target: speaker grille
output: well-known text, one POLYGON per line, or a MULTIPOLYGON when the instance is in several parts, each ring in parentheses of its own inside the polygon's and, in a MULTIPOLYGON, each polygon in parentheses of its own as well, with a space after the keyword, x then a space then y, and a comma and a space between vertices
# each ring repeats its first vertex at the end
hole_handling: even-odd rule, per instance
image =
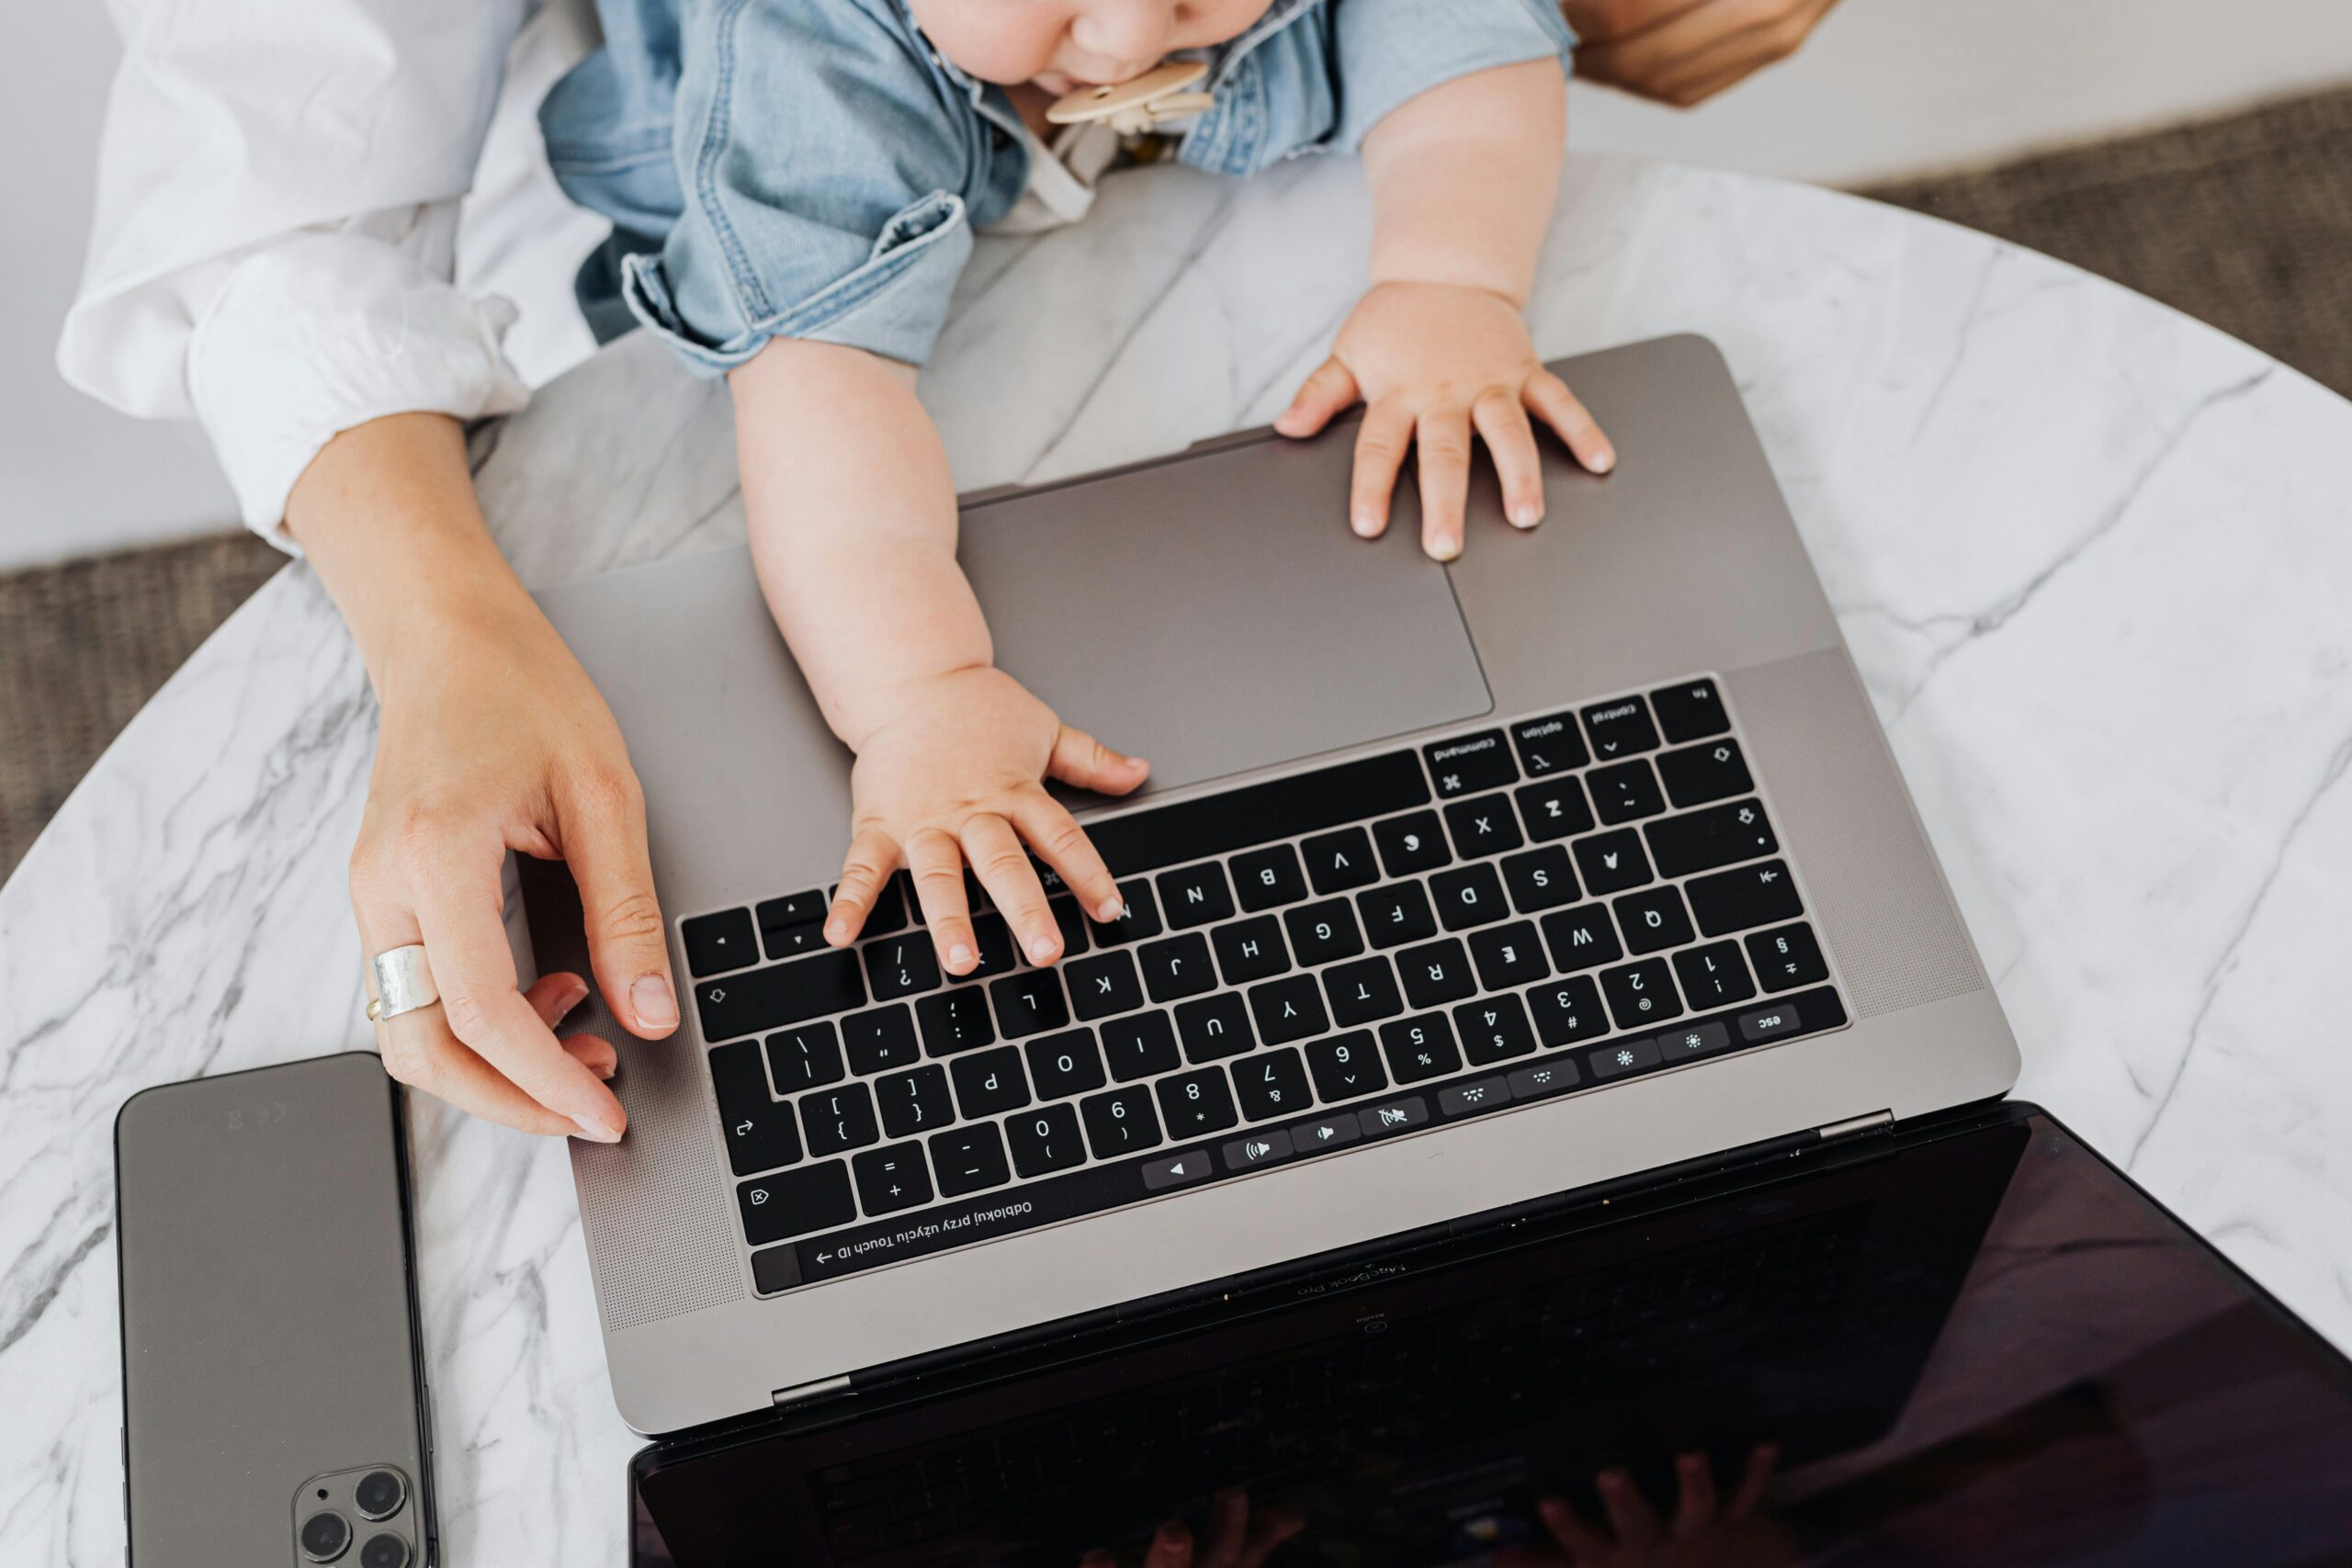
POLYGON ((1881 1016, 1982 988, 1985 979, 1849 658, 1842 649, 1830 649, 1731 673, 1725 681, 1759 762, 1783 836, 1814 897, 1815 917, 1842 970, 1858 1019, 1881 1016))

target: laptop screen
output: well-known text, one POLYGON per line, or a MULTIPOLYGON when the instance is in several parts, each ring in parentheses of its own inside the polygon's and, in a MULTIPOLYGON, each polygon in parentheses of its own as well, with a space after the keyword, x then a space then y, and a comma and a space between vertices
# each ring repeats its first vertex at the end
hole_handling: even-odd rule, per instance
POLYGON ((636 1465, 636 1562, 643 1568, 752 1564, 1076 1568, 1379 1568, 1498 1560, 1508 1568, 1578 1564, 2316 1562, 2352 1553, 2352 1369, 2042 1114, 2010 1108, 1963 1131, 1915 1134, 1795 1167, 1793 1175, 1684 1187, 1289 1290, 1276 1302, 1132 1326, 1114 1349, 972 1372, 960 1385, 859 1399, 794 1429, 698 1439, 647 1450, 636 1465))

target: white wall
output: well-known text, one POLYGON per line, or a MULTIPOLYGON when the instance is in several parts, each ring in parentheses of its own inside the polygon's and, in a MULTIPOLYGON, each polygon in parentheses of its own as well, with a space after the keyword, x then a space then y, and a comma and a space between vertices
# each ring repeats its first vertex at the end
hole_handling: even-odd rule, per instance
MULTIPOLYGON (((2053 143, 2151 126, 2352 78, 2352 0, 1845 0, 1798 59, 1690 114, 1661 110, 1593 89, 1577 94, 1570 131, 1576 143, 1839 184, 1977 163, 2053 143)), ((89 210, 89 174, 114 47, 98 0, 39 0, 16 19, 19 34, 0 66, 0 569, 223 526, 234 516, 224 488, 192 431, 130 422, 63 388, 51 367, 55 328, 76 281, 89 210)), ((541 204, 515 231, 552 236, 541 259, 499 245, 495 282, 525 304, 520 347, 537 369, 562 364, 578 343, 563 318, 571 265, 590 241, 582 225, 541 204)))

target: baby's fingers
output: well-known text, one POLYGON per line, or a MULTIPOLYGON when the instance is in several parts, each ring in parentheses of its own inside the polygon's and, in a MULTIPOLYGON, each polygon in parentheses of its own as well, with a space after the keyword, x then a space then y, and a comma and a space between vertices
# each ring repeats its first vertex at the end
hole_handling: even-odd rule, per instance
POLYGON ((1526 382, 1521 395, 1525 404, 1556 432, 1580 463, 1589 471, 1598 474, 1610 472, 1617 463, 1614 447, 1588 410, 1559 378, 1547 371, 1540 371, 1526 382))
POLYGON ((825 940, 833 946, 848 946, 861 931, 899 858, 896 843, 887 835, 870 828, 855 833, 848 851, 842 874, 824 927, 825 940))
POLYGON ((1087 835, 1069 813, 1041 788, 1023 793, 1011 811, 1014 827, 1076 896, 1079 903, 1099 922, 1109 923, 1120 918, 1122 903, 1114 880, 1087 835))
POLYGON ((1440 561, 1451 560, 1461 555, 1470 463, 1469 421, 1464 410, 1456 407, 1428 409, 1421 413, 1414 434, 1419 456, 1419 486, 1422 516, 1422 544, 1426 555, 1440 561))
POLYGON ((1102 794, 1126 795, 1141 784, 1149 773, 1148 761, 1114 750, 1083 730, 1061 725, 1046 769, 1047 776, 1074 786, 1102 794))
POLYGON ((1360 427, 1353 457, 1350 509, 1351 526, 1358 536, 1368 538, 1378 536, 1386 528, 1396 479, 1413 434, 1413 412, 1408 405, 1385 398, 1369 406, 1360 427))
POLYGON ((1472 408, 1472 418, 1493 459, 1500 484, 1506 518, 1517 528, 1531 528, 1543 519, 1544 502, 1540 461, 1532 426, 1522 407, 1499 388, 1482 396, 1472 408))
POLYGON ((941 964, 950 975, 968 975, 979 963, 965 884, 963 849, 955 837, 938 828, 925 828, 910 836, 902 846, 913 886, 941 964))
POLYGON ((1038 875, 1012 825, 1003 817, 980 812, 965 822, 961 833, 964 851, 978 878, 1003 916, 1022 951, 1032 964, 1046 966, 1061 956, 1063 943, 1038 875))
POLYGON ((1315 434, 1340 412, 1352 405, 1361 394, 1351 372, 1337 358, 1329 359, 1302 384, 1292 403, 1273 423, 1277 433, 1295 438, 1315 434))

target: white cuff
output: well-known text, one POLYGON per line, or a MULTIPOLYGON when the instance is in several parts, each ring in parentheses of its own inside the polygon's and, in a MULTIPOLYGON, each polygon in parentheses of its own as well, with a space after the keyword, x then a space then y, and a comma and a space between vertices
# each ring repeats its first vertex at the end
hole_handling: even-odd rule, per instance
POLYGON ((503 298, 472 299, 381 239, 346 232, 310 234, 258 252, 239 262, 196 325, 187 353, 190 401, 218 452, 247 525, 291 549, 282 524, 287 496, 302 471, 334 434, 396 412, 432 412, 467 420, 514 412, 526 402, 529 390, 500 350, 515 309, 503 298))

